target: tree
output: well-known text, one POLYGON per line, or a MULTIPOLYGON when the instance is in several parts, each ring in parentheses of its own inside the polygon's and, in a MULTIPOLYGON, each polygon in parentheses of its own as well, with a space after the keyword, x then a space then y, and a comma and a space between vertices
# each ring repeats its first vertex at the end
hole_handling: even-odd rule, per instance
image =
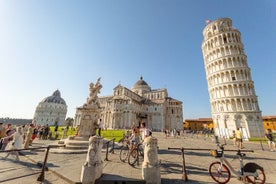
POLYGON ((66 128, 67 127, 73 126, 74 119, 69 117, 67 117, 65 121, 66 128))

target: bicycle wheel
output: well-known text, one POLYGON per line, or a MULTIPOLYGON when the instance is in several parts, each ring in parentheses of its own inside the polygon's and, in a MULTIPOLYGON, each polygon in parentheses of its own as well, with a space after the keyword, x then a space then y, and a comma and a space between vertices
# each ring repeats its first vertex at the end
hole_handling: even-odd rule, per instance
POLYGON ((247 181, 250 183, 255 184, 264 184, 266 179, 266 177, 264 171, 260 169, 256 169, 256 171, 254 175, 250 176, 246 176, 247 181))
POLYGON ((138 165, 140 165, 144 160, 144 151, 142 145, 139 145, 137 149, 138 149, 137 166, 138 165))
POLYGON ((128 163, 133 166, 134 166, 138 159, 139 153, 136 147, 135 149, 134 149, 131 151, 130 151, 128 159, 128 163))
POLYGON ((220 184, 227 184, 225 183, 229 182, 231 174, 227 166, 224 164, 220 165, 222 164, 219 162, 213 162, 209 167, 209 173, 213 180, 220 184))
POLYGON ((129 149, 128 146, 124 146, 121 148, 120 155, 120 160, 123 162, 125 162, 128 157, 129 153, 129 149))

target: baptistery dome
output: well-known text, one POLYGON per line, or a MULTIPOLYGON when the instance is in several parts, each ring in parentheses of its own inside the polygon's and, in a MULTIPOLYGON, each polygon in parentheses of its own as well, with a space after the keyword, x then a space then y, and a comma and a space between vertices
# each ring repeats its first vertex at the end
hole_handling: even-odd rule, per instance
POLYGON ((65 101, 61 96, 61 94, 59 90, 56 90, 52 95, 45 98, 37 105, 36 110, 34 116, 34 120, 36 124, 44 125, 48 124, 49 125, 59 124, 60 125, 64 124, 67 111, 67 106, 65 101))
POLYGON ((61 99, 61 94, 59 90, 56 90, 52 95, 47 97, 42 100, 42 102, 55 103, 62 104, 66 105, 66 103, 64 99, 62 97, 61 99))

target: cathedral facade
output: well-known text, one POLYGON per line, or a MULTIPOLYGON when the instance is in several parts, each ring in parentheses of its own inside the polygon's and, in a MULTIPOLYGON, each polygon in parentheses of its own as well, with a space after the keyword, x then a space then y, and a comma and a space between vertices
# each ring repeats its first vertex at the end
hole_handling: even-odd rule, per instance
POLYGON ((47 125, 45 124, 52 125, 56 124, 60 125, 63 125, 65 121, 65 119, 67 112, 67 106, 65 100, 62 98, 59 90, 56 90, 52 95, 45 98, 37 105, 33 120, 34 120, 35 124, 40 125, 47 125))
POLYGON ((168 96, 167 88, 152 90, 150 86, 141 77, 133 86, 130 90, 120 84, 114 88, 113 95, 109 96, 99 97, 99 103, 101 111, 100 116, 104 124, 104 128, 109 129, 128 129, 134 126, 139 126, 141 122, 145 122, 148 128, 152 129, 154 131, 161 131, 165 129, 183 129, 183 117, 182 102, 178 100, 172 98, 168 96))

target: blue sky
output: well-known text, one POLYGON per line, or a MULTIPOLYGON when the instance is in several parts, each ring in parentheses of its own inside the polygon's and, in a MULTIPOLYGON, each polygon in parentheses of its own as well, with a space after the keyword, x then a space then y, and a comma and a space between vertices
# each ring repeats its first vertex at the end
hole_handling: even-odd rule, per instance
POLYGON ((1 86, 0 101, 0 117, 25 118, 32 118, 36 107, 41 100, 59 89, 68 106, 67 117, 74 117, 76 108, 84 103, 89 93, 89 83, 96 81, 98 77, 102 77, 101 82, 103 86, 100 96, 111 95, 115 86, 119 84, 129 88, 142 76, 152 89, 167 88, 170 96, 183 102, 183 111, 184 119, 190 118, 211 117, 210 105, 201 47, 203 39, 202 32, 205 26, 205 20, 209 19, 213 20, 223 17, 231 18, 234 26, 241 32, 243 42, 260 107, 264 115, 276 115, 276 100, 275 96, 276 86, 276 0, 234 0, 230 1, 216 0, 102 0, 95 1, 55 0, 42 1, 32 0, 0 0, 0 82, 1 86))

